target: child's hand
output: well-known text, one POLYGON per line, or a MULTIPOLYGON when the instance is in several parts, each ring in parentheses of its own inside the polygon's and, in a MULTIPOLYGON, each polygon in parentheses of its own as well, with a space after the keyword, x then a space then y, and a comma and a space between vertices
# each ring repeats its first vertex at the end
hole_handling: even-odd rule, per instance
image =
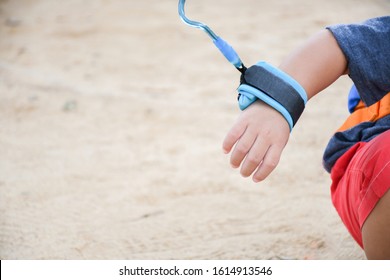
POLYGON ((242 164, 240 173, 245 177, 249 177, 253 172, 253 182, 259 182, 263 180, 274 170, 278 163, 282 152, 289 138, 290 130, 288 123, 281 114, 271 107, 261 101, 256 101, 241 113, 237 121, 228 133, 223 143, 223 151, 228 154, 235 144, 230 161, 233 168, 238 168, 242 164))

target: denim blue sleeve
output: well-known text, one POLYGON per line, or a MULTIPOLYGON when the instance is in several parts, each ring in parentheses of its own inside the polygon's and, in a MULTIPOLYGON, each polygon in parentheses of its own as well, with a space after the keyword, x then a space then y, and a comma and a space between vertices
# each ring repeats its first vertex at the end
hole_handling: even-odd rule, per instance
POLYGON ((342 24, 326 27, 331 31, 343 52, 348 62, 349 76, 353 81, 362 100, 368 106, 374 104, 390 91, 390 16, 376 18, 370 19, 361 23, 353 24, 342 24))

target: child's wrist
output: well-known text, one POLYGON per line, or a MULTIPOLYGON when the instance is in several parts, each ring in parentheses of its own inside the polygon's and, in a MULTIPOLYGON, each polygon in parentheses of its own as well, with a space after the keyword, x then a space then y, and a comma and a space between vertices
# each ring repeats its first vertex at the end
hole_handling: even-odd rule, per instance
POLYGON ((239 95, 239 106, 242 111, 258 99, 263 101, 276 110, 285 118, 289 125, 291 131, 301 115, 305 107, 307 100, 307 96, 303 87, 295 80, 290 76, 281 70, 265 62, 260 62, 246 70, 245 74, 241 78, 241 83, 238 89, 239 95))

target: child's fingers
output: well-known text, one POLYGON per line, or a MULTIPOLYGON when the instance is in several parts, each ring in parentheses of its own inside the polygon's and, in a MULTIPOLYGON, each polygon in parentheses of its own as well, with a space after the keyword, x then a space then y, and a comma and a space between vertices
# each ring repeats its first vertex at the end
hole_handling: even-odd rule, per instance
POLYGON ((233 126, 226 136, 223 142, 223 143, 222 147, 225 154, 229 153, 234 145, 241 137, 245 131, 247 126, 240 123, 235 123, 237 124, 233 126))
POLYGON ((242 165, 241 170, 241 174, 243 177, 247 177, 251 175, 259 166, 261 162, 262 162, 267 151, 269 147, 269 145, 265 139, 261 137, 257 137, 257 139, 248 153, 242 165))
POLYGON ((265 179, 276 167, 279 162, 283 148, 285 148, 283 146, 273 145, 267 150, 263 161, 260 165, 258 169, 253 176, 253 181, 258 182, 259 182, 265 179))
POLYGON ((237 168, 241 165, 241 163, 252 147, 256 139, 257 135, 256 133, 250 130, 250 127, 248 127, 245 132, 237 142, 231 155, 230 164, 231 162, 232 167, 237 168))

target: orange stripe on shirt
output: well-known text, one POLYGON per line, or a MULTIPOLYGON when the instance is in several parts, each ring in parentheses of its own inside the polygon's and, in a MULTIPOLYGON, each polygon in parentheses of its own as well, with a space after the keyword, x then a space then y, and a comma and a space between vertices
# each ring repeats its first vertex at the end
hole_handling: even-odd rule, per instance
POLYGON ((373 122, 378 120, 390 114, 390 91, 382 99, 376 103, 368 107, 367 108, 361 100, 357 106, 356 106, 355 110, 347 119, 344 123, 337 131, 338 132, 344 131, 349 129, 363 122, 373 122))

